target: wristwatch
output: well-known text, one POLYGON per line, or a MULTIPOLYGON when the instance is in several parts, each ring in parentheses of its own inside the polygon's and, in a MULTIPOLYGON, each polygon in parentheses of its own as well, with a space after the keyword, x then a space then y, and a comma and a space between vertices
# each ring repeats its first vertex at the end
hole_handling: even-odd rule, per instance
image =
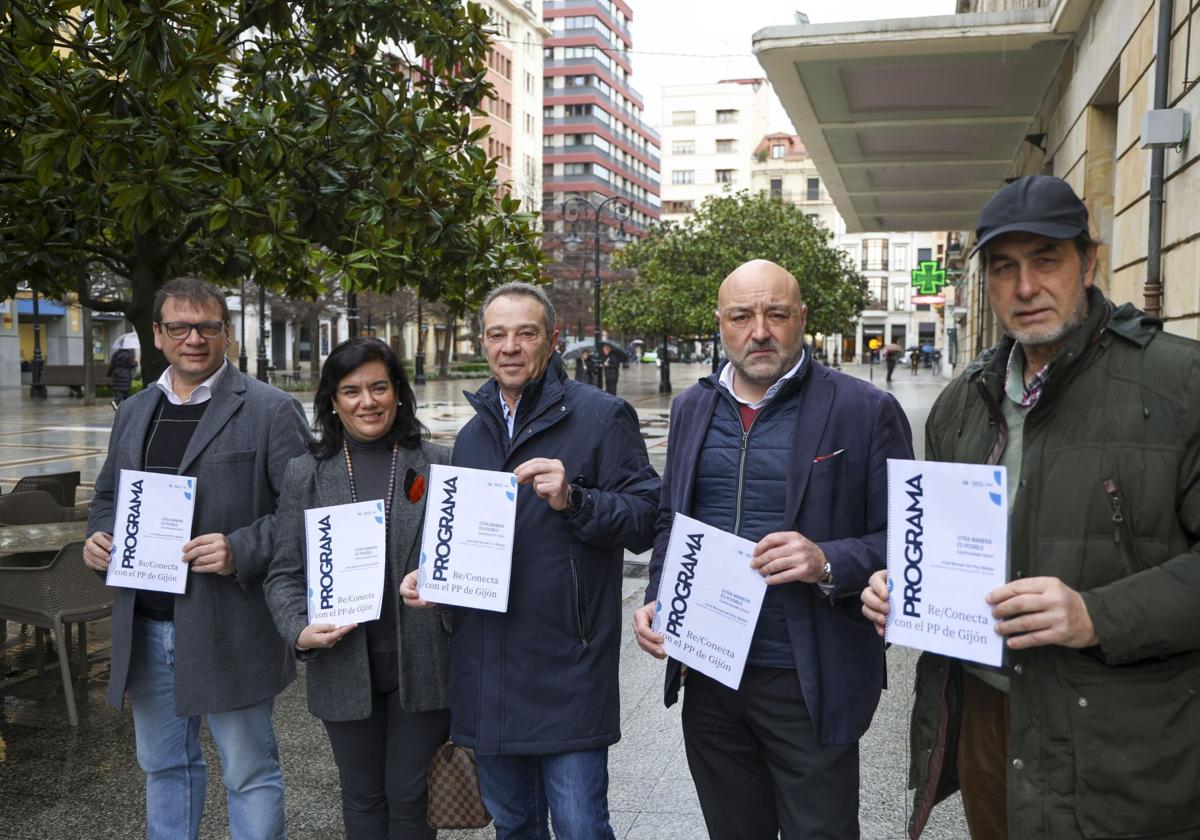
POLYGON ((572 516, 576 514, 581 510, 584 503, 584 491, 582 487, 577 484, 569 484, 568 495, 567 514, 572 516))
POLYGON ((830 562, 826 560, 823 570, 823 576, 820 578, 819 583, 827 584, 831 584, 833 581, 832 567, 830 562))

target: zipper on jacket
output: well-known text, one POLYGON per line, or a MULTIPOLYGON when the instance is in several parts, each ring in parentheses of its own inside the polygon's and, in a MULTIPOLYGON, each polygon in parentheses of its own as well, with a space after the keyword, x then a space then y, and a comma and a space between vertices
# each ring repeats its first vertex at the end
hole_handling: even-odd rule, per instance
POLYGON ((738 472, 738 479, 735 509, 735 520, 733 532, 736 536, 739 532, 742 516, 744 489, 744 477, 748 448, 748 439, 754 424, 753 419, 750 428, 743 431, 741 439, 738 472))
POLYGON ((1113 532, 1113 543, 1122 547, 1122 552, 1133 573, 1144 571, 1146 567, 1141 559, 1126 512, 1124 499, 1121 490, 1113 479, 1104 479, 1103 485, 1112 512, 1113 532))
POLYGON ((590 644, 586 614, 586 600, 577 563, 577 559, 572 551, 570 558, 570 566, 572 575, 578 631, 581 644, 586 647, 590 644))

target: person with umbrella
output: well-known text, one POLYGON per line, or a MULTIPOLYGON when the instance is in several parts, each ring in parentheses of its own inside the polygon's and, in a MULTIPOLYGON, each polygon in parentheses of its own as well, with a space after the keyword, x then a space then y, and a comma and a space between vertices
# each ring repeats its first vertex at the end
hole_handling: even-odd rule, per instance
POLYGON ((598 365, 603 372, 604 389, 610 394, 615 395, 617 384, 620 374, 620 362, 619 355, 613 351, 613 346, 606 342, 601 344, 602 356, 598 365))
POLYGON ((897 358, 901 348, 897 345, 893 343, 885 346, 884 351, 884 359, 886 367, 886 382, 891 383, 894 370, 897 363, 897 358))
POLYGON ((584 348, 576 358, 575 363, 575 380, 589 385, 594 384, 593 379, 593 364, 591 360, 591 351, 584 348))
POLYGON ((135 351, 128 347, 122 347, 114 352, 108 366, 107 373, 110 380, 110 389, 112 397, 110 403, 115 412, 120 405, 130 394, 134 370, 137 366, 135 351))

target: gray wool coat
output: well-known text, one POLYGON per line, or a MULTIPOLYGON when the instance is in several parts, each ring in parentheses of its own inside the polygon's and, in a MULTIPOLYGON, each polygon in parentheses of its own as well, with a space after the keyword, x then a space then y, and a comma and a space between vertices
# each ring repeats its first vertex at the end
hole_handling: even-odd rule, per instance
MULTIPOLYGON (((308 625, 304 510, 353 502, 344 455, 340 453, 320 462, 308 454, 289 463, 276 520, 275 554, 264 585, 266 599, 279 631, 292 651, 307 664, 306 679, 310 712, 321 720, 342 721, 365 719, 371 712, 371 683, 365 627, 358 626, 332 648, 299 652, 293 646, 301 631, 308 625)), ((405 608, 397 597, 381 608, 394 610, 399 634, 399 688, 401 705, 408 713, 448 708, 448 656, 451 613, 447 610, 405 608)), ((398 449, 397 478, 388 527, 387 561, 397 588, 404 575, 418 567, 426 497, 413 504, 405 495, 403 478, 410 468, 423 475, 428 484, 430 463, 449 464, 450 450, 424 441, 419 449, 398 449)))
MULTIPOLYGON (((262 595, 262 582, 273 555, 273 516, 288 462, 304 452, 310 436, 302 406, 291 396, 245 375, 227 363, 181 462, 179 474, 196 477, 196 498, 192 534, 225 533, 233 551, 236 574, 226 575, 189 573, 185 593, 175 600, 175 714, 186 716, 246 708, 279 693, 295 676, 295 666, 271 619, 262 595)), ((147 432, 163 392, 153 385, 121 403, 110 436, 108 455, 96 482, 87 531, 113 533, 116 495, 121 469, 142 469, 147 432)), ((111 668, 107 700, 120 709, 129 675, 135 590, 114 587, 111 668)))

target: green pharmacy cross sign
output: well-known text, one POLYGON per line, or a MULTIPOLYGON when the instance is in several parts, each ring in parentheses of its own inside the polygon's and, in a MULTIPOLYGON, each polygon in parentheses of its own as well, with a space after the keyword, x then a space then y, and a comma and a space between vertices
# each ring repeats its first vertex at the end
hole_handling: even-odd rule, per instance
POLYGON ((920 268, 911 270, 912 284, 917 294, 923 296, 940 294, 941 287, 946 285, 946 270, 939 268, 938 261, 920 261, 920 268))

